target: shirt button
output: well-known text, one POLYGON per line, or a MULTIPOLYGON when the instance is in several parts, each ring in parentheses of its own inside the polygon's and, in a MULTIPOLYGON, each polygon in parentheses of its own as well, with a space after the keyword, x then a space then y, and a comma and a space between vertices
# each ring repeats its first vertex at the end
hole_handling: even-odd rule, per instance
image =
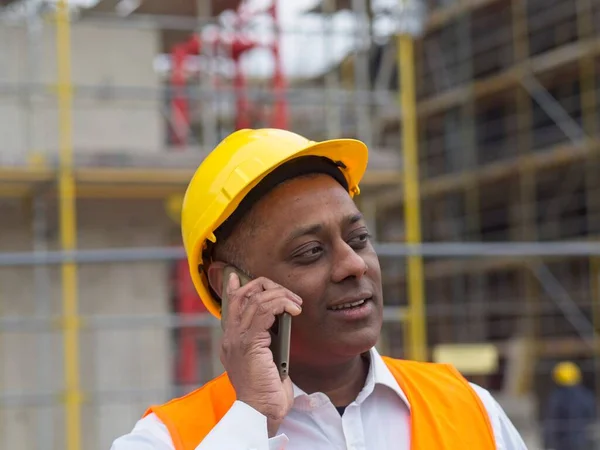
POLYGON ((316 408, 317 404, 317 401, 316 400, 311 398, 309 402, 310 407, 312 408, 316 408))

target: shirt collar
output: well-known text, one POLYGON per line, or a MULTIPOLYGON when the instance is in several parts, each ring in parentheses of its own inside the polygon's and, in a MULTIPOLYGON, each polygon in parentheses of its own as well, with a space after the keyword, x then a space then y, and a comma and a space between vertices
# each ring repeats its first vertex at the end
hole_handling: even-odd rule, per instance
MULTIPOLYGON (((367 356, 370 362, 368 374, 363 388, 356 399, 357 403, 362 403, 374 390, 376 386, 382 386, 390 389, 397 394, 404 403, 410 408, 408 400, 405 394, 392 374, 379 353, 375 347, 372 347, 367 354, 367 356)), ((295 400, 301 397, 310 397, 305 392, 292 382, 293 386, 293 391, 295 400)))

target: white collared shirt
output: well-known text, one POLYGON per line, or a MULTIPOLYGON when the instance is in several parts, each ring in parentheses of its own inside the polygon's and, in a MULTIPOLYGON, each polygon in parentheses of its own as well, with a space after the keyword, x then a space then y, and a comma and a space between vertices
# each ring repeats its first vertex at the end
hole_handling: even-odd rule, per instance
MULTIPOLYGON (((339 413, 324 393, 307 394, 294 385, 294 403, 275 437, 268 439, 266 417, 246 404, 236 401, 228 412, 199 445, 196 450, 325 450, 335 449, 360 450, 410 450, 410 406, 407 398, 378 352, 374 347, 370 352, 371 362, 365 385, 354 402, 347 406, 343 414, 339 413)), ((175 450, 166 426, 152 413, 137 422, 131 433, 119 438, 113 444, 110 450, 175 450)), ((527 450, 519 434, 500 406, 492 397, 488 391, 476 385, 471 384, 481 399, 489 415, 494 432, 497 450, 527 450)))

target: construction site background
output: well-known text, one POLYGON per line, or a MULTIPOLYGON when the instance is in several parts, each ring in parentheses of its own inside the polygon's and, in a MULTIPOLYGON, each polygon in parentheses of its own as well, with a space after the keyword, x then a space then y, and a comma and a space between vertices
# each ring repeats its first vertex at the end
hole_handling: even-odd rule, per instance
POLYGON ((579 364, 585 385, 600 399, 600 132, 600 0, 279 1, 137 0, 62 1, 0 0, 0 448, 14 450, 107 450, 116 437, 129 431, 148 406, 189 391, 223 371, 218 358, 219 323, 206 313, 192 287, 181 247, 178 218, 179 201, 192 172, 217 142, 238 127, 283 127, 317 140, 340 136, 362 138, 370 147, 370 163, 358 200, 376 239, 383 271, 386 312, 380 350, 390 356, 453 362, 468 378, 493 392, 532 449, 542 449, 542 426, 555 363, 567 359, 579 364))

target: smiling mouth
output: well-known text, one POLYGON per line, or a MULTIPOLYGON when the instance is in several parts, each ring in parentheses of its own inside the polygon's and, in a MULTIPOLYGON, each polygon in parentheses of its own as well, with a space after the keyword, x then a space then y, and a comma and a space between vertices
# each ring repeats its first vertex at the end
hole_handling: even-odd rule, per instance
POLYGON ((336 311, 350 309, 359 307, 363 305, 369 300, 373 297, 369 297, 371 298, 362 299, 354 302, 338 305, 328 308, 329 310, 336 311))

